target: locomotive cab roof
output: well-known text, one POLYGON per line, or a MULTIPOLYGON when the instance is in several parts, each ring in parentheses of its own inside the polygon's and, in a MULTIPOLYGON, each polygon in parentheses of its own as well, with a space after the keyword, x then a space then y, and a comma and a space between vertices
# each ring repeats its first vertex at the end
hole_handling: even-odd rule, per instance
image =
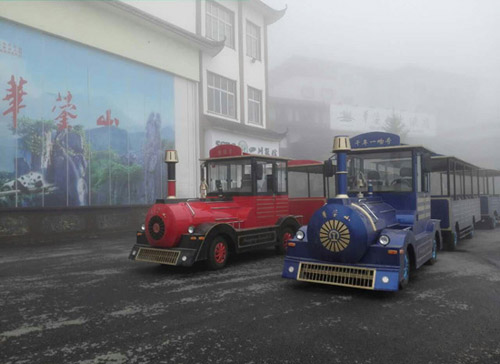
POLYGON ((256 154, 252 154, 244 152, 241 147, 235 145, 226 144, 220 145, 213 148, 209 151, 209 157, 200 159, 201 162, 212 161, 226 160, 237 159, 247 159, 252 158, 267 159, 279 161, 288 161, 291 159, 282 157, 256 154))

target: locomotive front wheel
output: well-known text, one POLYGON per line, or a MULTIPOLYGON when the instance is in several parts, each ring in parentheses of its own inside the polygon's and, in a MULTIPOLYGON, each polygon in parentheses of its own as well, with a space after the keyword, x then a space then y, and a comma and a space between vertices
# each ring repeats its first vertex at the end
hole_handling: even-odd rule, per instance
POLYGON ((279 254, 285 254, 287 250, 288 246, 288 242, 294 237, 295 233, 294 229, 290 227, 285 227, 280 231, 278 240, 278 244, 276 245, 276 249, 279 254))
POLYGON ((403 271, 401 280, 399 284, 399 289, 403 289, 408 285, 410 278, 410 261, 408 251, 405 251, 404 257, 403 260, 403 271))
POLYGON ((218 235, 211 240, 208 250, 207 262, 207 267, 212 270, 222 269, 226 264, 228 259, 229 253, 228 244, 223 236, 218 235))

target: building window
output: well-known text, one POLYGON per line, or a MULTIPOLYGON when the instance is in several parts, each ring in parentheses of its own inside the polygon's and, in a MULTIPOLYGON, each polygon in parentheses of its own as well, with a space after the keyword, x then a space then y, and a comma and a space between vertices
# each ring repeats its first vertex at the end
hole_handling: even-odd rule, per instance
POLYGON ((247 21, 246 26, 246 45, 247 47, 246 52, 247 56, 249 56, 254 59, 261 60, 261 50, 260 46, 261 44, 260 27, 257 26, 249 21, 247 21))
POLYGON ((259 125, 263 125, 262 114, 262 91, 258 90, 248 86, 248 122, 254 124, 259 125))
POLYGON ((222 6, 212 1, 206 1, 206 37, 217 41, 225 40, 225 45, 234 49, 234 13, 222 6))
POLYGON ((208 72, 207 77, 207 85, 208 91, 207 95, 208 107, 208 111, 214 113, 233 118, 236 118, 236 81, 208 72))

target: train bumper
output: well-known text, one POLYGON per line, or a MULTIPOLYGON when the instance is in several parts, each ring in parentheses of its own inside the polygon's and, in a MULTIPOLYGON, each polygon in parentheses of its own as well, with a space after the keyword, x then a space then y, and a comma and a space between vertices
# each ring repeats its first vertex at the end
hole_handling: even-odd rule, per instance
POLYGON ((394 291, 398 291, 400 278, 399 267, 378 266, 339 264, 333 264, 325 262, 295 259, 288 257, 285 259, 282 277, 285 278, 308 282, 365 289, 373 290, 394 291))
POLYGON ((154 248, 149 245, 139 244, 135 244, 132 249, 129 255, 129 259, 137 261, 177 266, 192 266, 196 260, 198 249, 176 248, 154 248))

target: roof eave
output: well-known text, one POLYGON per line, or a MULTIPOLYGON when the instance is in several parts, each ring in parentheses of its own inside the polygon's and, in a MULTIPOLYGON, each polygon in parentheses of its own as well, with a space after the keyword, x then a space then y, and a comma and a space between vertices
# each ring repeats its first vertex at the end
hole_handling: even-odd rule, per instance
POLYGON ((168 22, 128 4, 120 0, 111 0, 102 3, 122 10, 149 22, 165 30, 178 39, 185 42, 209 55, 214 56, 221 52, 224 47, 224 41, 214 41, 203 37, 168 22))
POLYGON ((266 25, 269 25, 274 23, 281 19, 285 14, 287 10, 287 6, 286 4, 284 9, 278 10, 274 9, 260 0, 254 0, 250 3, 257 8, 257 10, 263 14, 266 21, 266 25))

